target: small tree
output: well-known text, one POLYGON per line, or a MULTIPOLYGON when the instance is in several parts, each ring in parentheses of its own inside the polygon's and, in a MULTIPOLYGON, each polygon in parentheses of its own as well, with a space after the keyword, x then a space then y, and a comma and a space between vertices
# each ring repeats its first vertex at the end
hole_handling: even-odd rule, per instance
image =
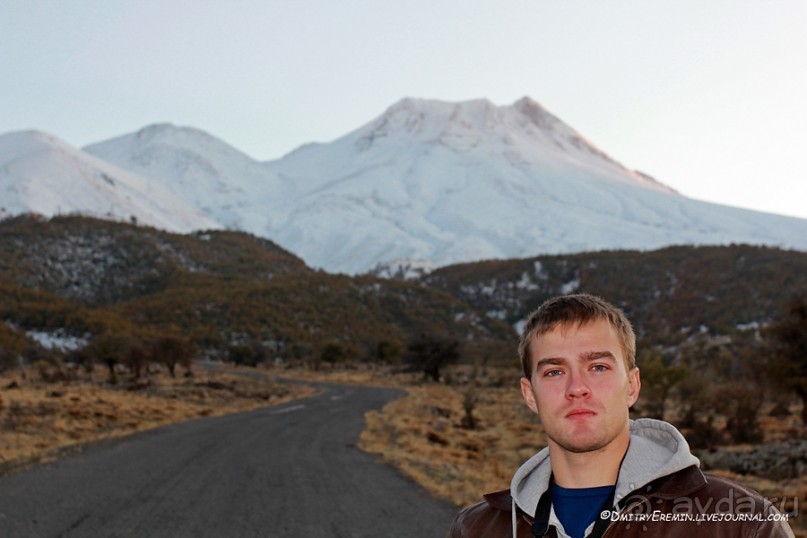
POLYGON ((306 343, 292 343, 290 350, 291 355, 294 359, 301 360, 308 358, 312 355, 312 349, 310 345, 306 343))
POLYGON ((143 369, 147 368, 151 358, 150 351, 144 343, 138 339, 133 339, 129 341, 129 346, 124 358, 125 363, 128 367, 132 376, 135 381, 140 379, 143 369))
POLYGON ((704 410, 711 409, 713 400, 711 393, 713 389, 712 385, 702 376, 689 376, 678 385, 678 392, 681 409, 677 423, 680 427, 687 428, 694 428, 698 420, 698 415, 703 413, 704 410))
POLYGON ((786 390, 794 391, 802 401, 802 422, 807 425, 807 300, 802 298, 791 303, 784 312, 780 319, 771 324, 763 333, 771 349, 770 368, 767 369, 773 384, 786 390))
POLYGON ((478 425, 478 421, 474 414, 476 407, 479 402, 479 393, 475 384, 473 383, 463 391, 463 407, 465 414, 461 421, 461 426, 466 429, 471 430, 475 430, 478 425))
POLYGON ((22 333, 14 330, 5 323, 0 322, 0 372, 20 366, 20 357, 27 344, 25 337, 22 333))
POLYGON ((738 382, 725 384, 717 393, 716 409, 727 417, 726 432, 734 443, 757 443, 763 440, 763 435, 759 421, 759 415, 765 397, 758 387, 750 386, 746 383, 738 382))
POLYGON ((320 355, 321 361, 332 365, 344 361, 348 355, 345 346, 340 341, 333 340, 326 343, 320 355))
POLYGON ((106 365, 109 372, 109 383, 114 384, 118 382, 116 371, 116 365, 120 363, 125 363, 129 352, 130 339, 127 335, 116 333, 105 333, 94 338, 84 349, 84 353, 95 361, 106 365))
POLYGON ((256 367, 258 363, 256 351, 254 347, 246 344, 237 344, 229 347, 228 352, 228 359, 237 365, 243 365, 256 367))
POLYGON ((667 363, 657 350, 643 352, 637 361, 640 368, 642 385, 647 388, 643 392, 649 415, 664 420, 666 404, 670 396, 672 389, 678 385, 690 375, 690 369, 684 365, 667 363))
POLYGON ((400 358, 404 351, 404 347, 400 340, 396 338, 392 338, 379 341, 376 347, 376 359, 382 363, 389 363, 394 362, 400 358))
POLYGON ((17 355, 10 350, 4 347, 0 347, 0 372, 3 372, 12 368, 17 365, 17 355))
POLYGON ((434 382, 439 382, 441 369, 446 365, 457 361, 460 357, 458 340, 445 338, 434 335, 422 334, 419 338, 408 345, 405 360, 409 366, 409 371, 421 371, 424 375, 424 380, 431 378, 434 382))
POLYGON ((184 366, 190 372, 193 347, 190 341, 173 335, 164 335, 159 337, 154 341, 153 348, 153 356, 155 360, 161 362, 167 366, 172 377, 176 377, 175 369, 177 364, 184 366))

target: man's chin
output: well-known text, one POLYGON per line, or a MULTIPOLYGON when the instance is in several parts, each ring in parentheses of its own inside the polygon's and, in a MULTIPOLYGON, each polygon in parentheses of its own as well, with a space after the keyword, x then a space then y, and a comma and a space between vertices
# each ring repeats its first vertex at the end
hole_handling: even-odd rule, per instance
POLYGON ((587 437, 589 438, 580 437, 573 439, 549 439, 562 450, 572 453, 585 453, 598 451, 604 448, 608 443, 600 437, 587 437))

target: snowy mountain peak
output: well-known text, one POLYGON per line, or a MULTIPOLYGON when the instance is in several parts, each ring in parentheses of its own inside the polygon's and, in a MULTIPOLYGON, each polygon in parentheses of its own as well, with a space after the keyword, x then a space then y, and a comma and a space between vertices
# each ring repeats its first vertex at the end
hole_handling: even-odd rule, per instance
POLYGON ((176 126, 170 123, 160 123, 147 126, 134 133, 124 135, 85 147, 85 151, 95 154, 103 154, 106 159, 112 156, 129 156, 133 154, 141 154, 159 150, 151 150, 151 148, 165 148, 178 149, 212 159, 224 158, 230 160, 256 162, 248 156, 225 142, 197 128, 176 126))
POLYGON ((805 224, 689 200, 651 177, 626 168, 528 96, 510 105, 498 106, 485 99, 455 102, 408 98, 396 102, 373 121, 330 143, 305 146, 266 166, 295 184, 295 209, 285 213, 270 237, 301 256, 312 266, 351 273, 402 265, 395 260, 428 261, 438 266, 462 261, 617 248, 649 248, 686 243, 762 242, 783 245, 807 244, 798 237, 805 224))
POLYGON ((542 127, 548 124, 557 124, 560 120, 550 113, 538 102, 528 96, 525 96, 515 102, 511 107, 532 120, 537 127, 542 127))
POLYGON ((489 127, 490 118, 498 112, 497 107, 487 99, 480 99, 456 103, 425 99, 405 98, 388 108, 382 115, 360 130, 362 134, 359 145, 363 149, 368 149, 374 141, 395 135, 416 137, 424 141, 438 141, 448 133, 460 131, 483 131, 489 127))
POLYGON ((221 227, 216 221, 206 218, 195 208, 152 180, 121 169, 109 163, 85 153, 54 136, 37 131, 25 131, 0 136, 0 188, 3 216, 35 211, 46 216, 74 213, 125 221, 134 221, 173 231, 186 232, 198 229, 221 227))
POLYGON ((563 168, 573 161, 576 166, 600 170, 610 169, 611 180, 624 181, 643 187, 670 192, 675 191, 657 181, 651 181, 622 165, 551 113, 531 97, 523 97, 511 105, 497 106, 487 99, 478 99, 454 103, 435 100, 405 98, 388 108, 382 115, 346 137, 352 141, 354 148, 362 152, 369 152, 373 147, 384 153, 395 152, 405 147, 419 144, 425 147, 438 145, 459 153, 484 156, 495 152, 515 166, 546 165, 554 161, 563 168))
MULTIPOLYGON (((512 115, 519 130, 541 141, 537 134, 543 135, 544 139, 560 145, 562 149, 568 150, 568 145, 580 149, 586 149, 593 148, 593 144, 588 143, 581 135, 547 110, 537 102, 528 97, 524 97, 507 108, 512 115)), ((604 156, 603 152, 595 149, 592 153, 604 156)))
MULTIPOLYGON (((121 136, 116 139, 126 139, 132 144, 137 144, 143 147, 160 144, 165 144, 178 147, 191 147, 196 148, 203 146, 225 145, 227 144, 206 132, 192 127, 178 126, 172 123, 157 123, 142 128, 134 133, 121 136)), ((231 147, 232 151, 239 151, 231 147)), ((112 141, 104 141, 107 143, 112 141)))
MULTIPOLYGON (((561 121, 543 108, 540 104, 528 97, 524 97, 512 105, 499 107, 487 99, 477 99, 453 103, 436 100, 405 98, 391 106, 378 118, 369 124, 367 128, 372 132, 390 134, 395 132, 417 134, 430 133, 435 140, 444 132, 463 130, 494 133, 503 131, 524 130, 534 127, 547 131, 552 131, 563 125, 561 121)), ((573 132, 570 128, 565 128, 569 132, 573 132)))
POLYGON ((167 136, 172 136, 172 134, 180 130, 177 126, 171 123, 159 123, 146 126, 137 131, 135 135, 139 140, 145 141, 150 141, 156 138, 163 138, 167 136))
POLYGON ((37 130, 26 130, 8 133, 0 136, 0 162, 5 162, 22 159, 32 154, 37 154, 50 151, 55 151, 70 152, 70 147, 68 144, 57 137, 47 133, 37 130))
POLYGON ((184 199, 189 201, 211 218, 232 229, 245 229, 264 235, 268 217, 255 207, 255 202, 287 194, 286 186, 264 165, 223 141, 201 130, 164 123, 147 126, 139 131, 85 147, 86 152, 141 175, 157 179, 184 199))

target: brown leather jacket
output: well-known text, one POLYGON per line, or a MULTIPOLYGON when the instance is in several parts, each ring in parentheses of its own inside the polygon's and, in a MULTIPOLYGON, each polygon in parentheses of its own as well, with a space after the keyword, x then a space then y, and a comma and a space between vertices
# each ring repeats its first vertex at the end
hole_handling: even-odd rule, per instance
MULTIPOLYGON (((767 500, 754 491, 727 479, 703 474, 695 465, 656 480, 634 492, 619 503, 619 513, 596 525, 591 536, 610 538, 616 537, 669 538, 699 538, 756 537, 793 538, 793 533, 783 515, 767 500)), ((513 505, 509 489, 484 496, 485 500, 462 510, 456 517, 449 532, 449 538, 487 538, 512 537, 512 513, 513 505)), ((516 507, 516 538, 530 538, 534 536, 557 537, 556 529, 548 524, 548 497, 539 501, 538 520, 516 507)))

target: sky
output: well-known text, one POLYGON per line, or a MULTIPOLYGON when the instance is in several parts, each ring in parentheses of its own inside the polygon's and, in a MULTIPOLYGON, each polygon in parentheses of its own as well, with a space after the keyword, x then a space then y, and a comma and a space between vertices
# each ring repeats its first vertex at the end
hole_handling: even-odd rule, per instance
POLYGON ((369 122, 403 97, 459 101, 484 97, 499 105, 509 105, 525 95, 534 99, 620 163, 649 174, 691 198, 807 218, 807 2, 800 0, 413 0, 401 1, 339 0, 0 0, 0 134, 29 128, 47 132, 79 147, 129 133, 151 124, 167 122, 202 129, 260 160, 274 160, 308 142, 329 142, 369 122))

